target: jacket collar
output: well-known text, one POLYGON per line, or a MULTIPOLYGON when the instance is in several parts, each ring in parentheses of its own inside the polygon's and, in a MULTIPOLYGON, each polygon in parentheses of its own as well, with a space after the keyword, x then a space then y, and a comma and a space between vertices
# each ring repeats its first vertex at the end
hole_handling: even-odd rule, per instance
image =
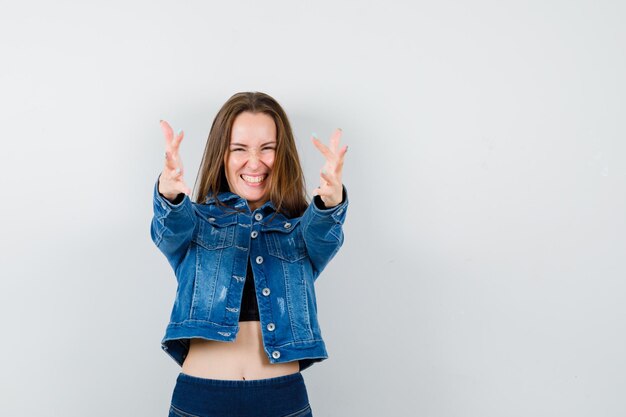
MULTIPOLYGON (((230 203, 227 205, 231 205, 240 208, 247 206, 247 201, 242 197, 236 194, 229 191, 226 191, 217 193, 217 198, 223 203, 230 203)), ((263 210, 270 209, 275 212, 276 208, 272 202, 268 199, 259 209, 263 210)), ((210 204, 215 203, 216 197, 207 197, 205 203, 206 204, 210 204)))

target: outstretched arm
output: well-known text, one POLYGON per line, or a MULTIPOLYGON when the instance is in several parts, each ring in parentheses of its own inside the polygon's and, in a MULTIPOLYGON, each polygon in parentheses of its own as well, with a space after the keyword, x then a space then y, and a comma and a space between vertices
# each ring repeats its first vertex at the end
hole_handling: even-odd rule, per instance
POLYGON ((312 138, 313 143, 326 159, 325 164, 320 173, 320 186, 315 189, 313 195, 319 195, 326 208, 330 208, 340 204, 342 197, 342 182, 341 178, 345 155, 348 149, 347 145, 339 149, 339 144, 342 132, 341 128, 337 128, 333 133, 330 139, 330 147, 325 146, 314 134, 312 138))
POLYGON ((325 157, 326 162, 320 174, 320 186, 314 190, 313 200, 303 215, 301 220, 303 235, 309 256, 311 260, 316 278, 335 255, 343 244, 344 238, 342 227, 345 219, 348 203, 347 191, 341 180, 344 158, 348 147, 345 146, 339 150, 339 142, 342 133, 341 129, 336 129, 330 140, 330 147, 326 146, 313 135, 312 139, 314 144, 325 157))
POLYGON ((154 214, 151 224, 151 237, 153 241, 165 256, 175 271, 182 260, 190 243, 196 224, 196 220, 189 196, 192 192, 186 185, 183 178, 183 168, 182 161, 179 155, 179 146, 183 138, 182 130, 175 138, 172 129, 168 123, 162 120, 160 124, 164 134, 166 143, 165 164, 163 171, 157 179, 153 192, 153 208, 154 214))

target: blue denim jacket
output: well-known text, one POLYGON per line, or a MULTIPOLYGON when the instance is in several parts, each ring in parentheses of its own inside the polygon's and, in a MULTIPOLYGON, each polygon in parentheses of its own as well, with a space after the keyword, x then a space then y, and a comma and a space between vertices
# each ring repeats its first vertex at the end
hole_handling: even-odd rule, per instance
POLYGON ((153 193, 153 216, 150 230, 152 240, 167 259, 175 273, 178 285, 170 321, 160 345, 181 367, 189 349, 189 339, 194 337, 222 341, 235 341, 239 327, 239 313, 249 257, 252 265, 261 324, 264 349, 271 364, 300 360, 300 371, 328 357, 317 316, 317 308, 314 284, 319 275, 342 246, 344 238, 342 229, 348 205, 347 190, 343 185, 343 200, 339 205, 326 209, 319 196, 315 196, 301 217, 289 218, 275 211, 275 207, 270 200, 251 213, 247 200, 231 192, 220 192, 217 197, 226 204, 246 211, 241 213, 227 211, 217 206, 213 197, 208 197, 203 204, 192 202, 187 195, 179 204, 173 204, 158 193, 158 176, 153 193))

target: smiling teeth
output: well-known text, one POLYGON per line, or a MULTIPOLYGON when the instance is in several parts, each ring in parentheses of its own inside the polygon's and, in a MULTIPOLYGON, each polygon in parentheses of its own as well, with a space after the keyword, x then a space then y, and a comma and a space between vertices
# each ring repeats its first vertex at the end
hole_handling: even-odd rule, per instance
POLYGON ((263 181, 266 177, 266 175, 261 176, 257 177, 253 177, 244 175, 240 176, 246 181, 248 182, 255 183, 259 183, 263 181))

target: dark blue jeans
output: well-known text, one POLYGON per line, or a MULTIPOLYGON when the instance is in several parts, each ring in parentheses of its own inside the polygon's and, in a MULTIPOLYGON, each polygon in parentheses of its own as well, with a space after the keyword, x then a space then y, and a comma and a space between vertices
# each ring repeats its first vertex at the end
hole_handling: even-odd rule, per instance
POLYGON ((313 417, 304 380, 300 372, 273 378, 254 380, 222 380, 202 378, 188 375, 181 372, 178 377, 171 401, 169 417, 313 417))

